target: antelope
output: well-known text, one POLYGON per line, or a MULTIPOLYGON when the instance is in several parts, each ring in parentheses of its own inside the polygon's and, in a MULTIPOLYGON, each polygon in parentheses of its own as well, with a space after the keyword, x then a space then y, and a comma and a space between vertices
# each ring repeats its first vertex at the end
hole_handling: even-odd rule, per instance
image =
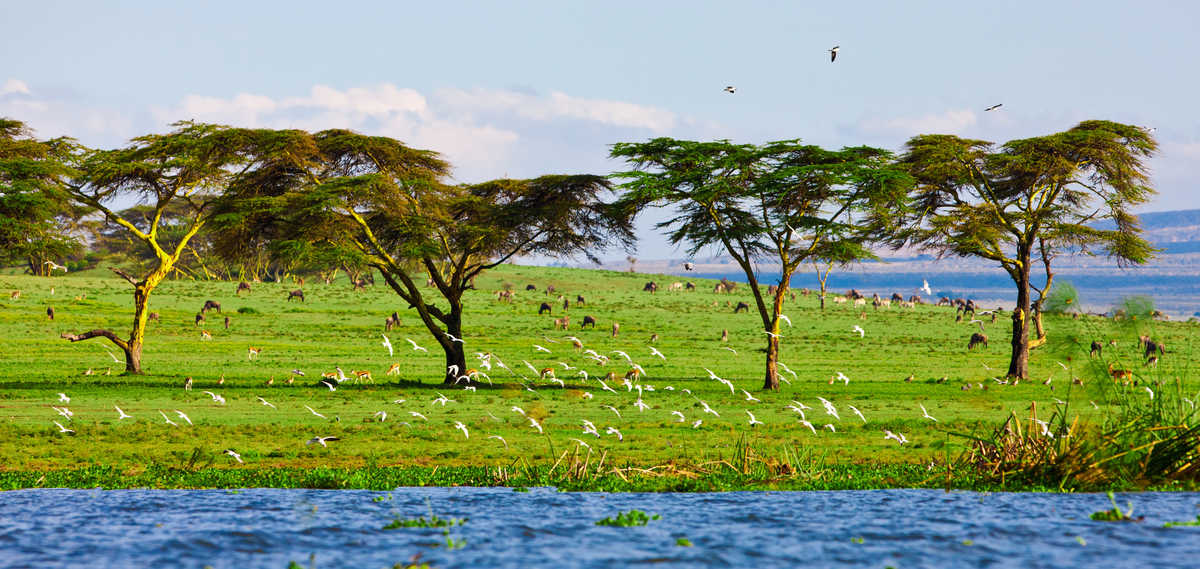
POLYGON ((201 340, 204 341, 210 341, 212 340, 212 336, 210 332, 206 330, 202 330, 201 333, 201 340))
POLYGON ((391 365, 387 371, 385 375, 399 375, 400 371, 400 364, 397 362, 391 365))
POLYGON ((251 290, 251 285, 245 281, 241 281, 238 285, 234 296, 240 296, 240 294, 243 290, 250 294, 251 290))
POLYGON ((192 390, 193 382, 193 377, 189 376, 185 378, 184 387, 185 391, 190 391, 192 390))
POLYGON ((611 336, 614 338, 618 336, 619 330, 619 323, 615 322, 613 322, 611 336))
POLYGON ((364 381, 373 382, 373 378, 371 372, 367 370, 355 370, 351 372, 355 377, 355 382, 364 381))
POLYGON ((10 297, 11 300, 16 300, 20 298, 21 292, 20 290, 15 290, 11 292, 10 297))
POLYGON ((628 371, 624 374, 624 379, 633 381, 637 381, 639 378, 641 373, 639 369, 633 368, 628 371))
POLYGON ((547 367, 540 370, 540 378, 544 380, 548 377, 554 378, 555 377, 554 367, 547 367))
POLYGON ((1132 370, 1122 369, 1116 369, 1113 363, 1108 364, 1108 371, 1110 375, 1115 381, 1124 380, 1127 382, 1132 379, 1132 370))
POLYGON ((258 357, 261 352, 261 348, 249 347, 248 350, 248 360, 252 360, 258 357))
POLYGON ((554 328, 556 329, 567 330, 569 323, 569 316, 565 316, 563 317, 554 319, 554 328))

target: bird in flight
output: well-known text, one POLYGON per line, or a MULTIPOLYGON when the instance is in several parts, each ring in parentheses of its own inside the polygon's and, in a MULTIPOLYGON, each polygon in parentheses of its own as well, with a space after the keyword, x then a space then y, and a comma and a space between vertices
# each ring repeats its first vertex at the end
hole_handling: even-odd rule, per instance
POLYGON ((733 94, 737 91, 735 86, 726 86, 723 90, 728 93, 733 94))
POLYGON ((535 350, 548 353, 552 352, 548 349, 540 345, 535 344, 531 346, 536 349, 535 350))
POLYGON ((852 332, 856 332, 860 335, 860 339, 865 337, 865 330, 858 325, 854 325, 852 329, 852 332))
POLYGON ((304 405, 305 408, 310 411, 313 415, 323 419, 327 419, 328 418, 320 413, 319 413, 309 406, 308 405, 304 405))
POLYGON ((679 411, 675 410, 677 411, 672 411, 671 414, 678 417, 678 420, 675 422, 683 422, 685 421, 685 417, 683 413, 679 411))
POLYGON ((66 428, 60 423, 56 421, 52 422, 60 429, 60 433, 67 433, 74 434, 75 432, 74 430, 66 428))
POLYGON ((428 421, 427 417, 420 413, 415 411, 409 411, 410 415, 414 417, 419 418, 423 420, 428 421))
POLYGON ((850 408, 865 424, 867 421, 861 412, 857 408, 852 405, 849 406, 849 410, 850 408))
POLYGON ((179 410, 175 410, 175 411, 179 417, 185 420, 189 425, 193 424, 189 417, 183 412, 179 410))
POLYGON ((457 342, 465 345, 465 341, 452 335, 448 333, 444 333, 447 338, 452 342, 457 342))
POLYGON ((757 398, 756 398, 751 394, 747 391, 743 389, 744 390, 742 390, 746 397, 746 401, 753 402, 759 402, 761 401, 757 398))
POLYGON ((169 418, 164 412, 160 410, 160 414, 164 419, 166 423, 172 426, 177 426, 177 424, 169 419, 169 418))
POLYGON ((544 433, 541 425, 535 418, 529 417, 530 427, 538 429, 539 434, 544 433))
POLYGON ((276 409, 275 405, 269 402, 263 398, 259 396, 255 397, 262 405, 270 407, 274 409, 276 409))
POLYGON ((996 104, 988 107, 983 111, 987 112, 995 110, 1001 107, 1002 103, 998 104, 996 104))
POLYGON ((751 426, 765 424, 760 421, 756 419, 752 412, 748 410, 745 411, 749 417, 749 423, 751 426))
POLYGON ((423 347, 418 345, 415 341, 410 338, 405 338, 412 346, 414 351, 422 351, 428 353, 427 349, 423 347))
POLYGON ((623 435, 619 430, 614 427, 606 427, 606 434, 612 434, 616 435, 619 441, 623 441, 623 435))
POLYGON ((244 463, 244 462, 239 453, 232 449, 225 449, 224 454, 228 455, 235 459, 239 463, 244 463))
POLYGON ((779 314, 778 319, 787 323, 789 327, 792 327, 792 323, 790 319, 791 318, 784 314, 779 314))
POLYGON ((132 416, 127 414, 122 410, 118 407, 114 405, 114 407, 119 414, 118 420, 122 420, 128 418, 133 418, 132 416))
POLYGON ((220 395, 210 391, 203 391, 202 393, 210 395, 215 403, 222 405, 226 404, 226 401, 224 397, 220 395))
POLYGON ((619 418, 621 418, 621 415, 618 409, 610 405, 603 405, 601 406, 611 411, 619 418))
POLYGON ((889 439, 897 441, 898 443, 902 445, 908 442, 907 438, 902 435, 899 435, 890 431, 891 430, 885 430, 885 440, 889 439))
POLYGON ((508 448, 508 444, 506 440, 502 437, 498 435, 491 435, 486 438, 491 439, 496 439, 503 443, 505 448, 507 449, 508 448))
POLYGON ((733 352, 736 356, 737 352, 734 348, 726 346, 723 347, 723 349, 733 352))
POLYGON ((928 282, 926 279, 923 279, 923 286, 919 289, 927 295, 931 295, 933 294, 928 282))
POLYGON ((319 444, 323 447, 327 447, 327 442, 341 440, 335 436, 327 436, 325 437, 315 437, 305 442, 306 446, 310 446, 314 444, 319 444))
POLYGON ((831 55, 831 62, 835 62, 840 46, 834 46, 834 47, 828 50, 828 51, 831 55))
POLYGON ((59 402, 64 403, 70 403, 70 397, 69 397, 64 393, 60 392, 58 393, 59 397, 59 402))
POLYGON ((931 420, 938 423, 937 419, 930 415, 926 409, 923 405, 924 404, 918 404, 921 409, 923 413, 923 417, 927 419, 931 420))
POLYGON ((659 357, 663 360, 665 361, 666 359, 665 357, 659 350, 652 346, 649 347, 649 348, 652 355, 659 357))
POLYGON ((454 426, 463 432, 465 438, 469 438, 469 433, 466 425, 459 421, 455 421, 454 426))
POLYGON ((392 357, 394 353, 394 350, 389 338, 384 334, 380 334, 383 338, 381 343, 387 350, 389 354, 389 357, 392 357))

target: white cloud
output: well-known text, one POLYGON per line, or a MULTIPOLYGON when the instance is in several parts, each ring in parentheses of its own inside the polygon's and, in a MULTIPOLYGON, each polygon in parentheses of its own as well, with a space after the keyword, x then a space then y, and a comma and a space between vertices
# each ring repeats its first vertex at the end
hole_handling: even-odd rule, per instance
POLYGON ((0 95, 4 95, 16 93, 28 95, 30 92, 26 83, 20 80, 9 78, 0 88, 0 95))
POLYGON ((443 89, 434 94, 438 104, 457 111, 471 113, 481 112, 502 113, 511 113, 526 119, 538 121, 549 121, 562 118, 580 120, 621 127, 643 128, 659 133, 667 131, 678 125, 680 121, 675 113, 663 109, 621 101, 575 97, 556 91, 545 97, 506 90, 482 89, 443 89))

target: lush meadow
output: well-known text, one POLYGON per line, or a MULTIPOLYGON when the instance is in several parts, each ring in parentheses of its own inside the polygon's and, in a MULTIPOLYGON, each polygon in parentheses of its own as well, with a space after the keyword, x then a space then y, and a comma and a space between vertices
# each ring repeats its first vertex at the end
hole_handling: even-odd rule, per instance
POLYGON ((121 376, 120 352, 101 338, 71 344, 58 336, 106 326, 123 336, 131 318, 131 292, 125 281, 96 273, 53 278, 0 275, 0 486, 245 486, 388 487, 400 485, 492 484, 664 489, 933 486, 988 485, 959 460, 972 435, 987 438, 1010 416, 1032 427, 1034 418, 1081 433, 1128 409, 1168 405, 1183 409, 1197 391, 1193 324, 1046 316, 1051 342, 1034 351, 1030 380, 1002 385, 1009 354, 1009 317, 983 317, 990 346, 967 352, 967 339, 978 325, 955 321, 954 309, 926 305, 884 310, 831 303, 822 312, 815 297, 798 295, 784 307, 794 326, 783 330, 781 360, 794 372, 779 392, 762 391, 764 334, 755 314, 734 314, 731 304, 753 301, 744 286, 734 294, 713 294, 713 282, 696 280, 697 291, 666 291, 680 277, 506 265, 483 275, 466 297, 465 338, 468 354, 490 352, 515 373, 494 366, 473 390, 441 384, 444 356, 412 312, 383 283, 358 292, 342 279, 330 285, 307 282, 305 302, 285 300, 294 283, 255 283, 252 293, 235 296, 236 282, 167 281, 153 295, 150 308, 162 316, 147 332, 143 376, 121 376), (594 378, 631 369, 618 350, 644 368, 640 394, 616 382, 606 392, 594 378), (372 383, 346 382, 332 392, 317 380, 336 368, 371 371, 372 383), (1146 367, 1136 337, 1147 334, 1169 347, 1157 367, 1146 367), (395 310, 403 323, 389 333, 394 356, 381 344, 385 317, 395 310), (612 360, 603 367, 572 346, 569 335, 612 360), (1115 386, 1106 367, 1132 370, 1137 385, 1115 386), (223 310, 197 325, 194 317, 206 300, 220 301, 223 310), (524 362, 539 370, 551 366, 565 386, 538 377, 524 362), (1101 358, 1089 358, 1087 346, 1095 338, 1107 345, 1101 358), (516 292, 512 303, 497 301, 495 293, 508 285, 516 292), (552 319, 570 314, 570 331, 554 330, 552 319), (305 442, 317 436, 336 436, 326 447, 305 442), (649 279, 663 286, 656 295, 641 291, 649 279), (579 329, 586 314, 598 320, 595 329, 579 329), (733 382, 734 390, 711 378, 707 370, 733 382), (553 315, 538 315, 541 302, 553 305, 553 315), (594 424, 599 436, 584 433, 584 420, 594 424), (889 431, 908 439, 904 445, 884 436, 889 431), (73 415, 69 421, 52 407, 67 407, 73 415), (839 417, 829 414, 820 399, 829 400, 839 417), (134 418, 119 421, 116 406, 134 418), (559 293, 572 302, 564 314, 559 293), (384 375, 394 362, 400 374, 384 375), (410 338, 429 352, 414 350, 410 338))

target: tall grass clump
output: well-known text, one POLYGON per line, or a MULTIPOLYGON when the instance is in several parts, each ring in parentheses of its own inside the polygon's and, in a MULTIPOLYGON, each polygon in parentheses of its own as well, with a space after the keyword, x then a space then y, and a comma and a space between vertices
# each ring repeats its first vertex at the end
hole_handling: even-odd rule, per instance
MULTIPOLYGON (((1080 330, 1067 334, 1051 349, 1067 360, 1084 360, 1087 379, 1075 377, 1067 391, 1068 402, 1040 415, 1036 401, 1030 404, 1028 418, 1015 411, 993 432, 985 436, 964 435, 970 440, 960 464, 1003 484, 1089 491, 1119 487, 1136 488, 1200 482, 1200 419, 1195 406, 1198 394, 1185 393, 1184 382, 1195 372, 1187 361, 1175 361, 1170 350, 1152 353, 1143 340, 1138 341, 1142 361, 1136 363, 1092 352, 1093 330, 1080 330), (1095 404, 1095 400, 1104 400, 1106 412, 1091 423, 1083 423, 1071 410, 1072 390, 1095 404)), ((1114 307, 1113 316, 1124 328, 1123 337, 1153 340, 1156 310, 1148 297, 1132 297, 1114 307)))

